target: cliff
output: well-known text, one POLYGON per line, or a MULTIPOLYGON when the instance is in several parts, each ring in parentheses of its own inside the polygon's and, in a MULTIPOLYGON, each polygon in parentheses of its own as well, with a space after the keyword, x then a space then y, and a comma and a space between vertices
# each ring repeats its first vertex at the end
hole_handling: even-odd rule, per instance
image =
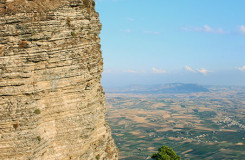
POLYGON ((33 159, 54 160, 79 159, 84 160, 97 159, 118 159, 117 149, 111 136, 111 132, 105 120, 105 99, 103 89, 100 82, 101 76, 103 69, 103 61, 101 53, 99 35, 101 28, 98 14, 94 8, 95 4, 93 0, 0 0, 0 117, 0 159, 15 159, 22 160, 33 159))

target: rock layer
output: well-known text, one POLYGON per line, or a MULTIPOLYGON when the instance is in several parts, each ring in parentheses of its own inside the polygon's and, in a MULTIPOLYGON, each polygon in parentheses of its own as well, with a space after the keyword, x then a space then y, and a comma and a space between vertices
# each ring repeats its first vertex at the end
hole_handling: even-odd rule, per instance
POLYGON ((0 0, 0 111, 0 159, 43 159, 47 160, 62 159, 79 159, 84 160, 97 159, 117 159, 118 154, 116 147, 112 138, 110 129, 105 120, 105 99, 103 89, 100 82, 101 76, 103 69, 103 61, 101 53, 99 35, 101 27, 98 14, 94 8, 94 1, 90 0, 34 0, 30 1, 18 0, 0 0))

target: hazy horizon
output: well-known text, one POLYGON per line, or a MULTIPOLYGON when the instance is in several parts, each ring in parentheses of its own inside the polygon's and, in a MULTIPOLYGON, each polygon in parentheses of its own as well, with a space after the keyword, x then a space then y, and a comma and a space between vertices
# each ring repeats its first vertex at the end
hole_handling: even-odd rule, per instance
POLYGON ((245 18, 241 16, 245 14, 243 7, 245 5, 245 1, 239 0, 235 2, 226 0, 219 0, 215 1, 209 0, 200 2, 191 0, 181 1, 166 1, 158 0, 150 2, 146 0, 96 0, 96 8, 100 15, 101 22, 103 26, 101 36, 102 53, 104 58, 104 70, 102 78, 102 82, 104 86, 122 86, 134 84, 158 84, 179 82, 182 83, 193 83, 209 85, 245 85, 245 18))
POLYGON ((226 75, 216 75, 214 76, 218 76, 216 82, 213 78, 212 75, 203 77, 200 75, 185 75, 181 74, 177 75, 164 75, 144 74, 137 74, 139 75, 123 73, 111 74, 103 73, 102 78, 102 86, 106 88, 121 87, 126 87, 132 85, 139 85, 137 84, 144 85, 167 84, 170 83, 187 83, 203 85, 207 85, 228 86, 245 86, 245 83, 241 83, 240 81, 241 81, 245 82, 245 78, 244 76, 239 79, 238 80, 236 76, 233 76, 228 79, 226 79, 226 75))

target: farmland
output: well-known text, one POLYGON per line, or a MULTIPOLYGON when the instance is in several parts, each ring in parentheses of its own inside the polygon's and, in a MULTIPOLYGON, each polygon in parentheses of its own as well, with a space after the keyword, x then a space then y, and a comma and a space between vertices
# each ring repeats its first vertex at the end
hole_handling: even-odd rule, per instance
POLYGON ((245 156, 244 152, 245 148, 245 91, 243 88, 231 87, 213 87, 209 87, 209 92, 183 93, 144 94, 124 93, 110 93, 106 94, 107 100, 107 119, 111 127, 113 136, 120 151, 120 159, 127 160, 136 159, 144 159, 154 153, 161 145, 165 145, 169 146, 175 150, 177 154, 181 155, 182 159, 241 159, 245 156))

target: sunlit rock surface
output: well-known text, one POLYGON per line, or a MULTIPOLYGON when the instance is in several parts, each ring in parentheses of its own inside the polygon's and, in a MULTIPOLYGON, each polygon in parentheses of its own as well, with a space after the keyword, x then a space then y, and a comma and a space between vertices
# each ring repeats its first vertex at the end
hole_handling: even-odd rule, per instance
POLYGON ((0 0, 0 111, 0 159, 36 159, 54 160, 57 159, 79 159, 83 160, 98 159, 118 159, 117 149, 111 136, 111 132, 105 120, 105 99, 103 89, 100 82, 101 76, 103 69, 103 61, 100 48, 100 40, 99 35, 101 28, 98 14, 94 8, 95 3, 91 0, 45 0, 34 0, 30 1, 18 0, 0 0))

